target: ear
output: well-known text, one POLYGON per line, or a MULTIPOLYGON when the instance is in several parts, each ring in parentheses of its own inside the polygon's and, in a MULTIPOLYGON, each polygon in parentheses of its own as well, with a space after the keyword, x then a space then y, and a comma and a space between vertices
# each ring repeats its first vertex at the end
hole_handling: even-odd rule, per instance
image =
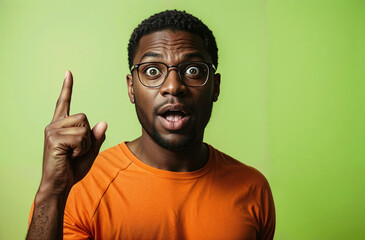
POLYGON ((135 102, 134 92, 133 85, 133 78, 131 74, 127 74, 126 77, 128 91, 128 95, 130 99, 130 101, 133 105, 135 102))
POLYGON ((221 75, 219 73, 215 73, 217 74, 214 74, 214 83, 213 96, 213 100, 215 103, 218 99, 220 92, 220 85, 221 75))

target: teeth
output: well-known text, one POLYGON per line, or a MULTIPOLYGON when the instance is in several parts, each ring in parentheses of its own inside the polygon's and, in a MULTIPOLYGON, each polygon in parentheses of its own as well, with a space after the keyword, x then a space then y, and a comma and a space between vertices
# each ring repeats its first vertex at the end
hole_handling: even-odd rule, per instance
POLYGON ((169 121, 175 122, 181 120, 183 117, 180 115, 172 115, 170 114, 166 116, 166 119, 169 121))

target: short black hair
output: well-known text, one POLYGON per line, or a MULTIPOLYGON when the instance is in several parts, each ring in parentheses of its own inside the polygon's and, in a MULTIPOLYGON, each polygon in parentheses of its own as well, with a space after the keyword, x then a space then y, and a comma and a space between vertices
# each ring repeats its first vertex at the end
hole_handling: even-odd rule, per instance
POLYGON ((174 31, 179 30, 184 31, 195 34, 201 37, 204 43, 204 45, 210 56, 215 67, 219 66, 218 65, 218 50, 215 38, 211 30, 199 19, 188 13, 184 11, 172 10, 168 10, 155 14, 144 20, 135 28, 130 38, 128 46, 128 56, 129 68, 133 67, 133 59, 140 40, 143 36, 151 33, 163 30, 170 30, 174 31))

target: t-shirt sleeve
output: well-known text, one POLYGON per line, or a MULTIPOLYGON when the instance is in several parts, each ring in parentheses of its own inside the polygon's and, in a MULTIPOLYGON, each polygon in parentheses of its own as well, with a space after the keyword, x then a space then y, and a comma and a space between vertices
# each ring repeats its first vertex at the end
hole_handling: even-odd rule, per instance
POLYGON ((90 214, 89 210, 92 209, 92 201, 88 198, 89 194, 84 189, 81 182, 79 182, 72 188, 67 199, 64 215, 63 235, 65 240, 78 239, 93 239, 92 235, 90 231, 90 214))
POLYGON ((32 220, 34 209, 34 202, 33 200, 31 207, 28 219, 28 229, 27 229, 28 231, 32 220))
POLYGON ((92 239, 92 238, 88 231, 81 226, 77 223, 73 221, 72 217, 66 213, 64 215, 63 235, 63 239, 66 240, 80 239, 84 240, 88 239, 92 239))
POLYGON ((260 221, 260 226, 259 239, 264 240, 272 240, 274 236, 276 222, 275 209, 274 202, 271 190, 269 184, 265 178, 265 182, 264 185, 261 190, 261 193, 258 200, 259 200, 259 205, 261 206, 260 221))

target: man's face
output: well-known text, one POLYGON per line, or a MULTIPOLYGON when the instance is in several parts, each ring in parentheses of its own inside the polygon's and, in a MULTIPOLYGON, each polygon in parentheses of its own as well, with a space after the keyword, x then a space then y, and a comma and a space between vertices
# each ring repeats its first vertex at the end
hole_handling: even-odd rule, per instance
MULTIPOLYGON (((138 79, 137 70, 133 71, 132 75, 127 75, 127 82, 130 101, 136 105, 136 111, 140 122, 142 126, 142 136, 150 137, 162 147, 175 151, 180 151, 191 145, 203 140, 204 129, 208 122, 211 114, 213 101, 217 100, 219 95, 220 75, 214 74, 211 68, 208 81, 204 86, 196 87, 190 87, 186 85, 180 80, 176 68, 171 68, 165 82, 158 88, 149 88, 142 85, 138 79)), ((200 61, 212 63, 212 61, 204 46, 203 41, 199 36, 183 31, 177 31, 163 30, 146 35, 141 38, 135 54, 133 64, 148 62, 162 62, 168 65, 178 65, 183 62, 200 61)))

